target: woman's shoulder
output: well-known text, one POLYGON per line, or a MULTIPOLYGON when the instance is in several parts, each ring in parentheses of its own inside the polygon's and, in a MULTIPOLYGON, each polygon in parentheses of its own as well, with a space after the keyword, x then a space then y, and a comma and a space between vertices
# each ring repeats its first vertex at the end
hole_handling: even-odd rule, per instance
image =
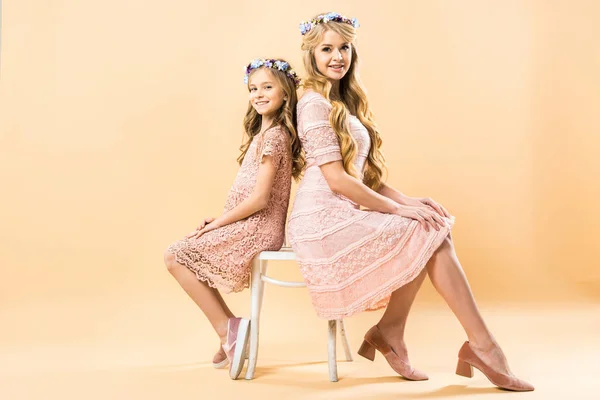
POLYGON ((307 105, 310 104, 315 106, 319 106, 330 109, 331 105, 327 99, 321 94, 311 90, 306 90, 302 96, 297 105, 298 109, 303 108, 307 105))

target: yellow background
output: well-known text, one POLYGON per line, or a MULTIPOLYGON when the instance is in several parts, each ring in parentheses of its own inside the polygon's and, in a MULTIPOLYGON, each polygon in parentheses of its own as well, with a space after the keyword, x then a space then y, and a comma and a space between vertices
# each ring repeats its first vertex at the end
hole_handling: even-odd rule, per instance
MULTIPOLYGON (((150 0, 60 1, 4 0, 2 14, 2 51, 0 85, 0 237, 2 260, 0 287, 0 345, 17 359, 16 350, 44 344, 116 343, 128 335, 176 339, 183 320, 191 320, 215 343, 207 324, 164 268, 161 257, 167 245, 193 229, 202 217, 218 215, 238 167, 235 161, 242 138, 241 122, 247 105, 247 91, 242 82, 244 65, 254 57, 284 57, 303 75, 298 23, 320 12, 334 10, 360 19, 357 47, 362 59, 361 74, 382 135, 389 171, 389 183, 409 195, 430 196, 445 205, 457 218, 454 235, 459 256, 480 304, 545 304, 596 303, 600 297, 599 238, 600 214, 596 206, 600 188, 600 54, 598 50, 600 3, 593 1, 302 1, 166 1, 150 0), (143 320, 139 328, 122 328, 143 320)), ((293 305, 309 318, 311 311, 307 292, 275 289, 269 301, 274 314, 284 319, 293 305)), ((226 297, 237 313, 249 314, 248 292, 226 297)), ((418 303, 441 302, 428 282, 419 296, 418 303)), ((299 278, 296 266, 282 263, 277 276, 299 278)), ((208 358, 214 348, 197 344, 208 358)))

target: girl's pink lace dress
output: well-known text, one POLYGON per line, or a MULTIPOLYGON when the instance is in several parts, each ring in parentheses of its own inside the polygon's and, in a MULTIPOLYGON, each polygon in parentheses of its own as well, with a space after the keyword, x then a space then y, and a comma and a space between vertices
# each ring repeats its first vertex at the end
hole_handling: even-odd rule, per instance
MULTIPOLYGON (((434 252, 448 235, 454 219, 446 219, 446 226, 439 231, 432 229, 428 232, 415 220, 385 213, 361 210, 357 204, 346 198, 331 191, 318 166, 342 159, 338 140, 329 122, 330 104, 325 98, 315 92, 307 92, 298 103, 298 131, 307 159, 307 169, 297 191, 292 211, 288 223, 288 235, 310 293, 313 305, 319 317, 327 319, 341 319, 362 311, 385 307, 392 292, 415 278, 422 270, 434 252)), ((363 171, 370 146, 370 138, 366 129, 353 115, 350 119, 350 128, 358 146, 358 153, 354 164, 357 171, 363 171)))
POLYGON ((247 218, 206 233, 198 239, 182 239, 170 245, 168 251, 173 254, 178 262, 196 273, 198 279, 207 282, 210 286, 221 290, 225 293, 241 291, 248 286, 252 260, 259 252, 269 250, 279 250, 284 242, 285 224, 290 195, 292 165, 290 141, 288 133, 280 127, 274 127, 254 137, 227 198, 224 212, 231 210, 248 197, 254 188, 260 163, 263 156, 268 155, 272 157, 277 169, 269 201, 265 208, 247 218))

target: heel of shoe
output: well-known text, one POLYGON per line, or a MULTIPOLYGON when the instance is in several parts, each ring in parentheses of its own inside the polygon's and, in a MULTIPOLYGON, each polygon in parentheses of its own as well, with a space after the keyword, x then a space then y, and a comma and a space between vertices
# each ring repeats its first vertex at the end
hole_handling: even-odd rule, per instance
POLYGON ((459 359, 457 364, 456 373, 457 375, 462 376, 469 378, 473 377, 473 366, 459 359))
POLYGON ((363 341, 363 342, 358 352, 359 355, 369 360, 374 361, 375 355, 375 347, 366 341, 363 341))

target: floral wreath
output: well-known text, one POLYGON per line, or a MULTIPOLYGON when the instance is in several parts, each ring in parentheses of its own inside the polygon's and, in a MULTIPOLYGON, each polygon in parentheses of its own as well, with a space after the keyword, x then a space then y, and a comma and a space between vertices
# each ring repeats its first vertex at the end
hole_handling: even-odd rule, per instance
POLYGON ((286 62, 282 60, 272 59, 254 59, 244 68, 245 74, 244 79, 244 83, 248 85, 249 77, 251 71, 259 68, 264 67, 275 69, 281 71, 285 73, 287 77, 293 81, 296 88, 300 85, 301 79, 297 76, 296 72, 292 70, 291 66, 286 62))
POLYGON ((303 20, 300 24, 300 31, 302 35, 306 34, 314 27, 319 24, 323 23, 327 23, 331 21, 336 22, 345 23, 351 25, 355 28, 357 28, 360 26, 356 18, 348 18, 338 13, 331 12, 326 14, 320 15, 311 20, 307 22, 303 20))

